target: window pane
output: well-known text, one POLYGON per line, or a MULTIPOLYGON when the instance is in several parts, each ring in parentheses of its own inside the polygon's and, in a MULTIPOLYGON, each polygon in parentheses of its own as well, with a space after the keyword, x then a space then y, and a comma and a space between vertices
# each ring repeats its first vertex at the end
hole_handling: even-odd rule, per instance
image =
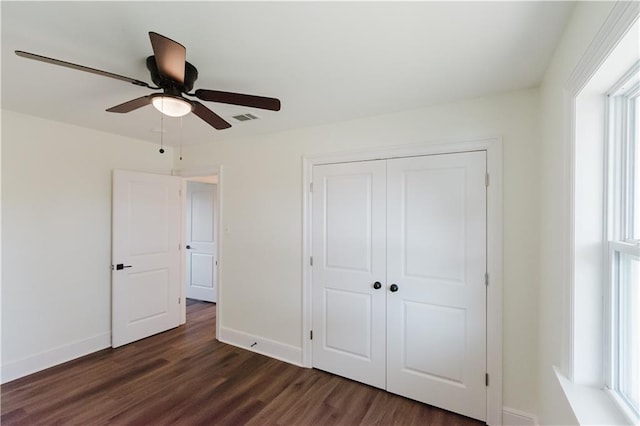
POLYGON ((624 253, 619 253, 619 309, 620 339, 619 362, 619 391, 637 413, 640 413, 640 258, 624 253))
POLYGON ((632 222, 630 225, 632 240, 640 240, 640 100, 637 96, 631 103, 631 107, 635 110, 634 112, 635 120, 632 120, 633 129, 631 129, 631 145, 630 150, 632 154, 633 158, 631 165, 633 169, 631 175, 632 182, 630 182, 633 189, 630 202, 631 206, 632 222))

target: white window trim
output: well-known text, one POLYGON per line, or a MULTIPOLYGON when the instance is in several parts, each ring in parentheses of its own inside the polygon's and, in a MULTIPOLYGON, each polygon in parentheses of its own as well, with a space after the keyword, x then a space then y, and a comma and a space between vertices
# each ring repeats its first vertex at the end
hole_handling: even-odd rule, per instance
POLYGON ((635 413, 634 413, 629 409, 624 401, 620 397, 617 393, 607 388, 607 393, 614 402, 616 404, 616 408, 619 408, 628 421, 632 424, 638 424, 638 418, 635 413))
MULTIPOLYGON (((563 354, 560 368, 554 367, 557 378, 579 422, 584 423, 602 422, 613 424, 628 418, 617 405, 604 389, 604 362, 601 381, 602 386, 582 386, 574 382, 577 375, 575 359, 576 353, 575 343, 576 333, 576 262, 576 237, 575 233, 576 219, 576 108, 577 98, 596 72, 606 60, 637 21, 640 14, 640 5, 636 2, 616 2, 601 29, 576 66, 565 85, 565 117, 568 117, 568 124, 565 128, 565 156, 568 160, 563 183, 566 203, 563 207, 565 214, 565 234, 563 238, 563 256, 564 272, 563 303, 567 316, 563 318, 563 354)), ((606 332, 607 328, 603 323, 601 328, 606 332)), ((607 236, 603 228, 603 241, 607 236)), ((608 265, 603 255, 603 264, 608 265)))
POLYGON ((634 127, 640 124, 635 122, 636 118, 630 108, 631 99, 640 99, 640 83, 639 79, 640 67, 640 59, 619 80, 610 91, 607 114, 611 116, 607 123, 609 127, 607 134, 609 138, 606 154, 607 176, 608 181, 607 194, 607 230, 606 237, 608 241, 621 239, 630 232, 632 218, 625 216, 621 218, 628 210, 627 206, 622 206, 621 211, 618 207, 629 199, 629 191, 633 189, 626 186, 622 178, 630 173, 634 166, 635 159, 629 155, 629 144, 628 135, 619 133, 619 128, 625 128, 634 127), (627 169, 613 175, 613 166, 621 164, 627 169), (612 119, 622 120, 622 123, 611 123, 612 119), (628 125, 627 121, 632 121, 628 125))
MULTIPOLYGON (((610 320, 607 325, 608 337, 610 340, 614 335, 614 333, 618 326, 613 317, 614 305, 618 299, 618 295, 619 289, 617 283, 617 277, 614 277, 614 262, 617 261, 616 256, 618 253, 625 254, 640 258, 640 243, 636 242, 629 242, 611 241, 608 245, 608 282, 611 283, 608 293, 608 297, 606 303, 607 318, 610 320)), ((607 359, 605 383, 605 388, 610 398, 612 398, 622 413, 632 424, 636 424, 640 423, 640 417, 634 411, 629 408, 627 403, 619 394, 616 390, 618 386, 617 382, 619 375, 617 362, 615 360, 617 354, 616 351, 617 341, 607 349, 607 359)))
POLYGON ((569 283, 568 296, 565 300, 565 308, 569 314, 565 321, 563 342, 567 342, 560 368, 563 374, 571 380, 575 378, 574 363, 574 350, 573 346, 575 325, 573 320, 575 312, 575 300, 574 296, 575 278, 575 223, 576 213, 575 209, 576 189, 575 177, 576 167, 576 102, 579 95, 599 68, 600 68, 637 20, 640 14, 640 5, 636 2, 616 2, 602 27, 576 66, 565 85, 565 116, 570 120, 566 127, 565 148, 569 162, 566 168, 563 185, 566 193, 565 216, 563 257, 565 283, 569 283))
POLYGON ((606 214, 606 273, 605 282, 607 286, 605 297, 605 329, 606 349, 604 371, 604 385, 609 395, 632 423, 637 424, 640 418, 627 404, 617 391, 619 374, 617 362, 618 354, 618 343, 616 337, 619 325, 614 317, 619 291, 615 265, 617 252, 640 257, 640 245, 636 242, 624 242, 631 231, 632 218, 626 215, 629 209, 626 203, 631 198, 629 194, 634 189, 628 187, 624 178, 629 175, 636 165, 634 163, 635 159, 629 152, 629 135, 625 132, 620 133, 620 129, 635 128, 639 123, 635 123, 635 111, 630 109, 632 99, 637 99, 640 93, 640 84, 638 77, 640 70, 640 60, 619 79, 610 91, 607 114, 609 115, 608 146, 606 152, 607 175, 606 214))

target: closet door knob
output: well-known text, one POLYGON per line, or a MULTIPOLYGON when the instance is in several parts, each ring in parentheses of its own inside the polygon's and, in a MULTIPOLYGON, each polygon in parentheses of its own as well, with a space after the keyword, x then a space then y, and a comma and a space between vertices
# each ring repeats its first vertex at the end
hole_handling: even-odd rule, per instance
POLYGON ((391 286, 389 288, 390 291, 393 292, 397 292, 399 289, 399 287, 395 284, 391 284, 391 286))
POLYGON ((377 290, 378 289, 380 289, 382 285, 381 284, 381 283, 376 281, 373 285, 373 288, 377 290))
POLYGON ((190 245, 186 245, 185 249, 186 248, 187 249, 191 249, 191 246, 190 245))

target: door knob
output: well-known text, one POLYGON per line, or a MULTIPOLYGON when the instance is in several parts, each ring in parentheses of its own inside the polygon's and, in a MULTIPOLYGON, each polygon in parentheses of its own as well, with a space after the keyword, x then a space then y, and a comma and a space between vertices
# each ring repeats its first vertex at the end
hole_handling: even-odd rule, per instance
POLYGON ((121 270, 126 268, 130 268, 133 266, 131 265, 117 264, 116 266, 116 270, 121 270))
POLYGON ((391 286, 389 288, 390 291, 393 292, 397 292, 399 289, 399 287, 395 284, 391 284, 391 286))
POLYGON ((187 249, 191 249, 191 246, 190 245, 186 245, 185 249, 186 248, 187 249))
POLYGON ((382 285, 381 284, 381 283, 376 281, 373 285, 373 288, 377 290, 378 289, 380 289, 382 285))

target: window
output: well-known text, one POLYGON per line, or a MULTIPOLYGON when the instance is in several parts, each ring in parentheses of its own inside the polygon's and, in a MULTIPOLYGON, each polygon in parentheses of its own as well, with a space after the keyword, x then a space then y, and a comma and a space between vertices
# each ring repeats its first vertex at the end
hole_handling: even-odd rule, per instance
POLYGON ((609 326, 610 365, 607 383, 614 397, 631 419, 637 422, 640 418, 640 61, 621 78, 611 91, 609 97, 608 197, 607 228, 610 291, 609 296, 609 326))

